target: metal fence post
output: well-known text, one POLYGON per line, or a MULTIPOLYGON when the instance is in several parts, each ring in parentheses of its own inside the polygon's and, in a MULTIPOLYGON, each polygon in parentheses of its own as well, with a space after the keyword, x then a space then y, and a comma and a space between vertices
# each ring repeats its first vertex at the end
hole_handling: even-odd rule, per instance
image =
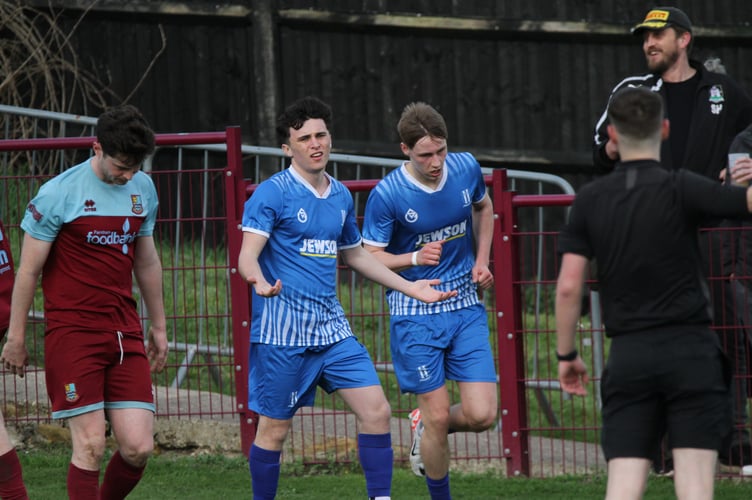
POLYGON ((230 271, 231 310, 233 339, 236 395, 236 408, 240 416, 241 451, 247 457, 256 432, 257 416, 247 408, 248 392, 248 360, 250 316, 250 302, 248 285, 239 274, 237 261, 242 241, 242 233, 241 229, 243 208, 246 197, 246 187, 242 172, 241 136, 239 127, 228 127, 226 131, 227 137, 227 166, 225 170, 225 182, 227 221, 227 248, 230 271))
POLYGON ((516 226, 516 216, 512 201, 514 192, 507 190, 507 172, 503 170, 495 170, 492 177, 492 189, 494 205, 494 235, 493 239, 494 273, 496 280, 497 335, 499 367, 500 410, 502 425, 503 456, 506 460, 508 476, 529 476, 530 462, 528 446, 527 413, 525 386, 525 361, 520 300, 520 275, 517 244, 517 240, 514 234, 516 226))

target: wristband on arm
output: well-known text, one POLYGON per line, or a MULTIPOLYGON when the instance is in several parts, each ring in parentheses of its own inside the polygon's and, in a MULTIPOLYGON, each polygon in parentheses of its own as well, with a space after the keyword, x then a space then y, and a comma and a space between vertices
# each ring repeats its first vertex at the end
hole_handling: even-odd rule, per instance
POLYGON ((575 349, 571 351, 571 352, 564 355, 559 354, 557 350, 556 355, 558 361, 563 361, 570 362, 576 359, 578 355, 578 351, 575 349))

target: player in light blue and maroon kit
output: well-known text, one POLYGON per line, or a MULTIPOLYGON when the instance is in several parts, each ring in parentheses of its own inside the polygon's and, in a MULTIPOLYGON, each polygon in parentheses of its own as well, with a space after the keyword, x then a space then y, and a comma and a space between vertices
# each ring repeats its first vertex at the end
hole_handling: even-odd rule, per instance
MULTIPOLYGON (((2 411, 0 411, 0 498, 18 500, 29 499, 23 482, 21 466, 15 448, 11 442, 5 426, 2 411)), ((0 342, 4 337, 9 324, 11 296, 14 280, 14 271, 10 243, 0 220, 0 342)))
POLYGON ((139 111, 132 106, 121 106, 99 116, 93 148, 94 156, 45 183, 29 204, 21 226, 26 231, 14 289, 8 338, 1 357, 12 372, 22 374, 28 357, 24 343, 26 320, 41 273, 45 315, 45 364, 47 389, 52 405, 52 418, 67 418, 72 437, 73 452, 67 479, 69 498, 124 498, 139 481, 153 448, 153 420, 154 406, 150 370, 162 370, 167 354, 166 324, 162 294, 162 268, 152 235, 158 207, 157 194, 151 178, 139 170, 145 158, 155 149, 154 134, 139 111), (110 461, 100 489, 99 470, 105 447, 105 426, 108 419, 119 447, 110 461), (132 290, 134 274, 151 321, 147 350, 136 302, 132 290))

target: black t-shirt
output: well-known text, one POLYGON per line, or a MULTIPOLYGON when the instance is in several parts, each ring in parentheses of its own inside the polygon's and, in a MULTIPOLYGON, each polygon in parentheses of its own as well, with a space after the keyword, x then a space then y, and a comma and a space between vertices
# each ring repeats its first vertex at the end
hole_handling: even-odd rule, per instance
POLYGON ((668 171, 655 161, 619 162, 613 172, 583 187, 576 197, 571 210, 568 223, 560 235, 558 243, 560 253, 574 253, 596 261, 607 336, 613 336, 636 331, 694 324, 710 324, 711 318, 706 280, 703 275, 697 235, 698 224, 706 214, 721 216, 747 216, 746 189, 735 186, 727 186, 686 170, 668 171))
POLYGON ((664 82, 666 106, 666 114, 670 123, 670 131, 668 140, 670 146, 671 158, 662 158, 662 164, 670 168, 678 169, 685 166, 685 155, 695 102, 695 97, 700 79, 700 75, 697 71, 693 77, 683 82, 674 83, 664 82))

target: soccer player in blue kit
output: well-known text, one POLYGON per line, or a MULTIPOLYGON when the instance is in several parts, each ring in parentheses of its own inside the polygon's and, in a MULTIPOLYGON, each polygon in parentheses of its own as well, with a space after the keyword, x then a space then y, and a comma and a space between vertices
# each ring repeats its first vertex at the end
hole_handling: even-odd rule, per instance
POLYGON ((332 144, 329 130, 332 114, 328 105, 316 98, 306 97, 291 104, 278 118, 277 132, 283 152, 290 158, 290 167, 261 183, 246 203, 242 222, 243 238, 238 265, 241 275, 253 286, 249 385, 249 408, 260 415, 256 436, 248 457, 254 500, 275 498, 279 479, 281 450, 295 413, 301 406, 313 406, 317 385, 330 393, 336 390, 356 415, 359 430, 358 439, 359 457, 365 474, 368 497, 378 499, 390 499, 393 455, 390 430, 391 409, 367 351, 356 339, 336 295, 337 258, 340 253, 348 265, 365 277, 421 301, 432 302, 448 299, 456 295, 455 290, 439 291, 433 288, 440 280, 408 281, 391 271, 362 247, 352 196, 347 188, 325 172, 332 144))
POLYGON ((409 159, 380 181, 369 197, 366 207, 363 229, 364 246, 382 262, 408 279, 441 279, 440 290, 457 290, 458 294, 449 300, 434 304, 422 304, 398 290, 386 291, 391 317, 391 346, 392 358, 401 391, 417 394, 418 407, 410 416, 414 432, 410 460, 415 475, 425 476, 432 499, 450 499, 448 433, 460 431, 482 432, 495 422, 497 414, 496 374, 490 345, 486 311, 477 291, 490 288, 494 281, 489 265, 493 226, 493 209, 478 162, 470 153, 448 153, 446 124, 442 116, 428 104, 417 102, 405 107, 398 124, 402 151, 409 159), (461 403, 451 405, 445 379, 458 381, 461 403))

